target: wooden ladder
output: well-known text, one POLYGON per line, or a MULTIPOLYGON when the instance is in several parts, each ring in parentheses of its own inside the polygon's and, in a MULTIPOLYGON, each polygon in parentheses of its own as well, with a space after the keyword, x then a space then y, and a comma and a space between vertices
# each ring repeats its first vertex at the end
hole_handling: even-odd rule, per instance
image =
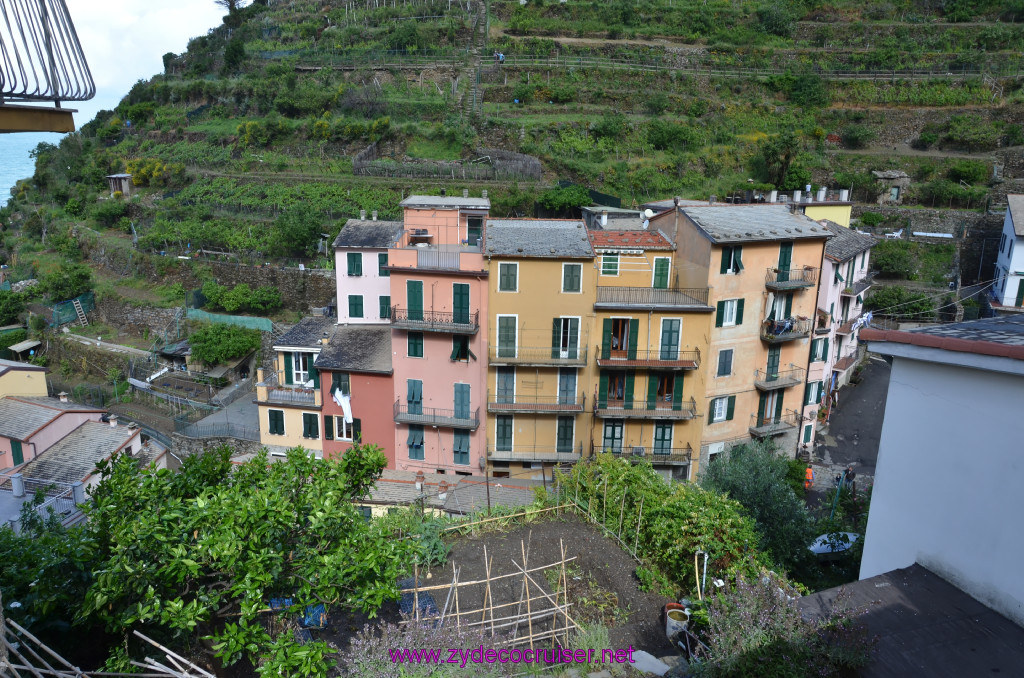
POLYGON ((88 320, 80 301, 77 298, 73 300, 73 305, 76 311, 78 318, 79 324, 84 327, 88 325, 88 320))

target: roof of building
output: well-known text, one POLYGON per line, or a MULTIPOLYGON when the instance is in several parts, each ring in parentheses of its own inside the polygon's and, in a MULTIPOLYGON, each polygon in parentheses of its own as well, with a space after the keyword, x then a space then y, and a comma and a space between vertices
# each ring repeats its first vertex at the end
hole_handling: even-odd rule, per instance
POLYGON ((392 369, 391 328, 386 325, 346 325, 337 327, 327 346, 322 349, 315 363, 316 369, 382 373, 390 374, 392 369))
POLYGON ((939 325, 911 330, 885 330, 866 328, 861 331, 859 339, 867 341, 889 342, 989 356, 1024 360, 1024 315, 1009 315, 985 319, 939 325))
POLYGON ((0 375, 1 375, 10 370, 23 371, 41 371, 45 372, 45 367, 38 366, 27 363, 4 359, 0 359, 0 375))
POLYGON ((88 421, 84 423, 38 456, 24 465, 20 470, 23 476, 39 480, 69 483, 82 481, 93 473, 96 464, 122 448, 135 436, 139 434, 139 430, 109 423, 88 421))
POLYGON ((1024 237, 1024 194, 1007 194, 1008 206, 1008 211, 1010 212, 1016 236, 1020 237, 1024 237))
POLYGON ((825 249, 825 257, 836 262, 848 261, 863 252, 872 248, 879 240, 871 234, 862 233, 828 220, 823 220, 819 222, 831 232, 833 237, 827 241, 825 249))
POLYGON ((892 180, 908 178, 910 177, 904 172, 900 170, 873 170, 871 173, 877 178, 887 180, 892 180))
POLYGON ((400 203, 400 207, 454 209, 459 208, 490 209, 490 202, 488 198, 482 198, 455 196, 445 196, 411 195, 400 203))
POLYGON ((321 341, 325 334, 329 336, 334 332, 337 326, 334 318, 312 316, 305 317, 297 324, 286 332, 275 341, 274 346, 316 348, 322 346, 321 341))
POLYGON ((489 219, 487 223, 486 238, 486 254, 508 257, 553 258, 590 258, 594 256, 584 223, 580 220, 528 219, 489 219))
MULTIPOLYGON (((654 211, 663 211, 670 210, 676 205, 676 198, 672 198, 663 200, 650 202, 642 204, 642 209, 651 209, 654 211)), ((678 200, 678 205, 683 206, 700 206, 709 204, 707 200, 681 199, 678 200)))
POLYGON ((104 410, 90 407, 71 402, 64 403, 55 398, 37 397, 13 396, 0 399, 0 436, 16 440, 24 441, 66 412, 84 412, 89 413, 104 412, 104 410))
POLYGON ((656 229, 642 230, 609 230, 603 229, 589 231, 591 242, 595 249, 631 249, 654 250, 673 250, 674 247, 669 239, 656 229))
POLYGON ((353 219, 347 220, 333 244, 334 248, 376 248, 385 249, 394 246, 400 239, 404 226, 402 221, 384 221, 353 219))
POLYGON ((905 676, 972 676, 998 674, 1009 675, 1017 673, 1024 664, 1024 629, 982 604, 922 566, 914 565, 800 598, 797 604, 804 614, 816 618, 826 617, 838 595, 847 597, 843 604, 864 612, 856 618, 866 626, 868 635, 878 638, 871 663, 857 673, 866 678, 901 678, 905 676))
POLYGON ((750 204, 738 205, 720 204, 710 205, 704 204, 700 206, 687 206, 680 209, 716 244, 822 238, 832 237, 831 231, 800 212, 792 212, 788 206, 777 204, 750 204))
POLYGON ((189 341, 187 339, 168 344, 156 351, 162 355, 176 357, 182 357, 191 355, 191 347, 189 341))
POLYGON ((30 339, 8 346, 8 350, 15 353, 21 353, 25 351, 41 345, 41 341, 32 339, 30 339))
MULTIPOLYGON (((450 513, 468 514, 486 509, 488 505, 488 489, 484 476, 455 476, 424 473, 423 491, 415 489, 416 472, 385 469, 380 479, 365 501, 379 504, 410 505, 419 502, 422 493, 424 507, 442 509, 450 513), (439 498, 439 486, 442 481, 449 485, 444 501, 439 498)), ((511 479, 491 478, 489 485, 491 506, 527 506, 535 500, 534 487, 543 485, 542 481, 523 479, 511 479)))

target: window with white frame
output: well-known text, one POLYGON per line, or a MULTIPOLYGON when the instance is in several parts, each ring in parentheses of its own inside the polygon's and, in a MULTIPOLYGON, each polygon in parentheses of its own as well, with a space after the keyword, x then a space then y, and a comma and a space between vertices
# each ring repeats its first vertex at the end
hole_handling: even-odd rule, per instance
POLYGON ((569 293, 581 293, 582 264, 563 263, 563 276, 562 291, 569 293))
POLYGON ((727 376, 731 375, 733 359, 733 349, 727 349, 719 351, 719 357, 717 375, 719 377, 727 376))
POLYGON ((293 373, 292 377, 295 384, 305 384, 309 379, 309 366, 311 362, 312 354, 303 352, 293 352, 293 373))
POLYGON ((617 276, 619 272, 619 255, 617 254, 603 254, 601 264, 601 276, 617 276))
POLYGON ((722 326, 735 326, 737 323, 737 311, 738 299, 732 299, 723 301, 723 321, 722 326))
POLYGON ((504 292, 514 292, 518 291, 518 263, 499 263, 499 279, 498 290, 504 292))
POLYGON ((732 420, 735 406, 735 396, 723 396, 712 399, 709 408, 709 417, 710 423, 715 423, 725 421, 732 420))

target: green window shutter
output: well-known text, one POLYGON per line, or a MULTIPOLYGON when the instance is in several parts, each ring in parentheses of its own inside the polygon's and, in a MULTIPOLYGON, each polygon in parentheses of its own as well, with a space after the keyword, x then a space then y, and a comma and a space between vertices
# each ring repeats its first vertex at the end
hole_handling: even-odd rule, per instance
POLYGON ((679 343, 681 328, 681 320, 677 319, 662 319, 661 345, 660 356, 662 360, 677 360, 679 356, 679 343))
POLYGON ((713 399, 709 401, 709 408, 707 420, 708 423, 712 423, 714 420, 715 399, 713 399))
POLYGON ((745 269, 742 262, 742 246, 733 246, 733 254, 734 264, 736 268, 737 272, 741 272, 745 269))
POLYGON ((719 301, 716 305, 716 314, 715 327, 722 327, 724 320, 725 301, 719 301))
POLYGON ((312 363, 309 367, 309 375, 313 383, 313 389, 319 389, 320 387, 319 371, 312 363))
POLYGON ((349 295, 348 298, 349 312, 349 316, 353 318, 363 318, 363 299, 362 295, 349 295))
POLYGON ((499 263, 499 291, 517 291, 517 266, 513 263, 499 263))
POLYGON ((1020 307, 1024 306, 1024 279, 1020 279, 1018 282, 1018 288, 1017 293, 1015 299, 1015 306, 1020 307))
POLYGON ((24 463, 24 459, 22 443, 21 441, 11 439, 10 443, 12 452, 12 462, 15 467, 24 463))
POLYGON ((807 425, 804 429, 804 433, 803 442, 808 444, 811 440, 812 429, 812 425, 807 425))
POLYGON ((739 298, 736 303, 736 324, 737 326, 742 324, 743 317, 744 303, 744 298, 739 298))
POLYGON ((556 451, 562 453, 571 452, 573 443, 573 429, 574 419, 571 417, 558 417, 556 433, 556 451))
POLYGON ((293 384, 293 357, 291 352, 284 352, 284 359, 285 384, 289 385, 293 384))
POLYGON ((357 252, 351 252, 347 254, 347 274, 350 276, 362 276, 362 254, 357 252))
POLYGON ((727 407, 726 420, 732 420, 734 416, 735 406, 735 395, 728 396, 727 407))
POLYGON ((670 260, 667 258, 657 258, 655 261, 655 267, 653 281, 653 287, 657 289, 666 289, 668 286, 669 272, 669 266, 670 260))
POLYGON ((453 283, 453 318, 454 322, 464 324, 469 323, 470 311, 470 285, 463 283, 453 283))
POLYGON ((784 392, 779 390, 778 397, 776 403, 776 410, 775 415, 776 421, 780 420, 782 416, 783 412, 783 408, 784 392))
POLYGON ((352 440, 355 442, 361 442, 361 419, 357 418, 353 418, 353 421, 351 426, 352 434, 352 440))
POLYGON ((720 270, 720 274, 725 274, 729 271, 732 249, 732 247, 728 246, 722 246, 722 254, 720 270))
POLYGON ((672 398, 672 409, 677 411, 682 409, 682 405, 684 388, 684 373, 681 372, 675 376, 672 398))
POLYGON ((601 358, 606 359, 610 358, 612 327, 612 319, 603 319, 602 332, 601 358))
POLYGON ((607 373, 601 372, 599 380, 598 402, 597 407, 600 408, 606 408, 607 406, 609 383, 609 378, 607 373))
POLYGON ((575 359, 578 357, 579 333, 579 319, 575 318, 569 318, 569 359, 575 359))
POLYGON ((384 277, 389 277, 391 271, 387 270, 388 264, 388 253, 384 252, 382 253, 378 253, 378 272, 379 276, 384 277))
POLYGON ((766 403, 766 394, 762 393, 759 398, 758 410, 757 415, 757 425, 759 426, 763 424, 765 415, 766 403))
POLYGON ((453 448, 454 454, 454 463, 462 465, 469 465, 469 433, 467 430, 455 429, 454 434, 453 448))
POLYGON ((829 352, 829 339, 830 338, 826 337, 822 339, 823 345, 821 356, 821 360, 827 360, 829 352))
POLYGON ((388 295, 386 296, 379 296, 379 317, 382 319, 386 319, 390 317, 390 296, 388 295))
POLYGON ((336 391, 341 387, 341 381, 342 373, 336 372, 331 372, 331 386, 330 393, 332 394, 336 391))
POLYGON ((552 347, 551 356, 554 360, 560 357, 561 337, 561 318, 553 318, 552 325, 552 347))
POLYGON ((811 404, 812 398, 811 383, 805 384, 804 404, 807 405, 811 404))
POLYGON ((407 336, 407 353, 409 357, 423 357, 423 335, 419 332, 409 332, 407 336))
POLYGON ((629 324, 629 335, 627 340, 628 344, 627 349, 627 359, 635 359, 637 354, 637 349, 639 330, 639 319, 630 319, 629 324))
POLYGON ((511 316, 503 316, 498 318, 498 357, 515 357, 517 352, 516 349, 516 318, 511 316))
POLYGON ((498 451, 511 451, 513 440, 513 417, 504 415, 496 417, 495 432, 495 446, 498 451))
POLYGON ((648 378, 647 401, 647 409, 652 410, 656 408, 657 393, 658 379, 656 373, 649 373, 648 378))
POLYGON ((413 320, 423 320, 423 282, 410 280, 406 282, 407 291, 408 319, 413 320))
POLYGON ((784 315, 786 319, 791 318, 792 316, 792 311, 793 293, 787 293, 785 299, 785 308, 784 315))
POLYGON ((334 440, 334 417, 330 415, 324 415, 324 436, 325 440, 334 440))
POLYGON ((823 381, 819 382, 817 403, 818 401, 819 405, 822 401, 824 396, 824 386, 825 382, 823 381))
POLYGON ((469 418, 470 414, 470 384, 454 384, 454 414, 456 418, 469 418))
POLYGON ((632 409, 634 395, 635 373, 633 370, 626 372, 624 390, 624 405, 625 409, 632 409))
POLYGON ((863 304, 863 300, 862 296, 858 294, 856 297, 856 300, 858 304, 863 304))
POLYGON ((581 274, 582 266, 578 264, 566 264, 563 269, 563 291, 568 292, 577 292, 581 291, 581 274))

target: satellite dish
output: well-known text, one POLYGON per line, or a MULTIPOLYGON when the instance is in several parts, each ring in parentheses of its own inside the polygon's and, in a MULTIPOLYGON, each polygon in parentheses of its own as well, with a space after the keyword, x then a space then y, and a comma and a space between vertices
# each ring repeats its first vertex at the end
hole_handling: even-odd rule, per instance
POLYGON ((645 218, 649 219, 655 215, 655 212, 649 208, 644 210, 644 214, 645 218))

